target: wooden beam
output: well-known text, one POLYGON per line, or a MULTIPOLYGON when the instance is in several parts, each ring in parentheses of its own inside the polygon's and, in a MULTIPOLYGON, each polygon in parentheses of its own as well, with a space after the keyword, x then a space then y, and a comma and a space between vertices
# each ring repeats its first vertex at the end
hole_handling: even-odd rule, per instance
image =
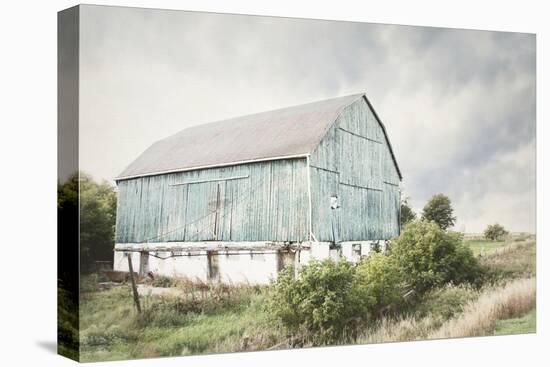
POLYGON ((381 144, 383 143, 379 141, 374 139, 363 136, 345 129, 341 127, 338 127, 340 130, 345 132, 351 135, 367 140, 376 143, 381 144))
POLYGON ((177 186, 190 184, 201 183, 224 181, 234 180, 247 178, 250 176, 248 175, 244 175, 242 176, 238 176, 226 177, 210 179, 199 180, 189 181, 178 183, 169 184, 169 186, 177 186))
POLYGON ((170 252, 172 251, 194 253, 198 252, 211 251, 253 251, 286 249, 289 250, 301 250, 310 248, 310 242, 296 243, 272 242, 229 242, 208 241, 204 242, 174 242, 152 243, 124 244, 115 244, 115 251, 137 252, 150 251, 170 252))

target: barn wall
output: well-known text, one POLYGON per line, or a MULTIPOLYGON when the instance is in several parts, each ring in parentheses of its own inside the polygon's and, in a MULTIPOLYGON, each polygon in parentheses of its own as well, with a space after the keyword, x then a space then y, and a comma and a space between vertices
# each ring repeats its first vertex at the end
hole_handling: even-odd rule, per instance
POLYGON ((119 198, 117 210, 116 243, 162 242, 171 241, 300 241, 307 240, 308 232, 307 214, 308 204, 307 181, 307 167, 305 159, 292 159, 252 163, 240 165, 167 174, 118 181, 119 198), (222 179, 218 181, 204 182, 193 182, 214 179, 222 179), (172 186, 177 183, 187 183, 182 185, 172 186), (218 215, 214 212, 219 205, 218 215))
POLYGON ((365 100, 361 99, 347 107, 341 114, 311 156, 310 162, 312 197, 312 230, 318 241, 333 241, 333 224, 336 240, 341 241, 350 241, 387 239, 399 235, 399 215, 400 205, 399 176, 391 155, 389 146, 382 128, 365 100), (330 196, 338 195, 340 208, 336 210, 330 209, 330 196))

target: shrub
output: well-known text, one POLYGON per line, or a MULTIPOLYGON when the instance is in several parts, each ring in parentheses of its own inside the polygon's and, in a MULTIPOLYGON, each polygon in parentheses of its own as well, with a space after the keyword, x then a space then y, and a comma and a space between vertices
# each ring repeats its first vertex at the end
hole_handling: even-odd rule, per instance
POLYGON ((462 235, 455 232, 447 232, 441 229, 436 223, 422 220, 412 222, 406 225, 401 235, 392 242, 391 255, 416 293, 420 296, 432 288, 450 283, 476 282, 481 273, 481 269, 477 261, 468 247, 462 243, 462 235))
POLYGON ((374 253, 381 253, 382 251, 382 247, 380 241, 372 241, 370 245, 370 251, 374 253))
POLYGON ((152 277, 148 278, 147 278, 146 282, 152 286, 157 287, 165 288, 176 287, 178 284, 179 279, 176 278, 158 274, 157 274, 152 277))
POLYGON ((330 259, 319 261, 314 260, 300 268, 298 279, 295 279, 292 268, 287 268, 280 272, 267 305, 268 312, 277 320, 281 322, 291 332, 306 331, 310 340, 315 343, 322 344, 333 341, 344 334, 346 328, 356 315, 361 314, 353 285, 355 270, 353 264, 344 260, 335 262, 330 259))
POLYGON ((379 253, 372 253, 367 257, 362 259, 356 268, 355 281, 355 291, 362 310, 367 311, 372 315, 376 317, 380 316, 382 312, 398 305, 401 299, 401 293, 402 275, 393 258, 379 253))
POLYGON ((481 286, 484 280, 484 270, 473 253, 470 247, 462 242, 457 244, 454 257, 450 263, 450 277, 447 281, 457 284, 463 284, 468 283, 479 288, 481 286))
POLYGON ((476 290, 466 285, 460 285, 458 286, 450 285, 445 287, 435 290, 426 294, 422 302, 417 307, 417 315, 423 317, 431 316, 432 318, 445 321, 451 318, 455 315, 463 311, 464 307, 469 303, 475 300, 479 294, 476 290))
POLYGON ((486 239, 493 240, 493 241, 500 240, 509 233, 504 229, 504 227, 497 223, 496 223, 492 225, 488 225, 484 232, 484 236, 486 239))

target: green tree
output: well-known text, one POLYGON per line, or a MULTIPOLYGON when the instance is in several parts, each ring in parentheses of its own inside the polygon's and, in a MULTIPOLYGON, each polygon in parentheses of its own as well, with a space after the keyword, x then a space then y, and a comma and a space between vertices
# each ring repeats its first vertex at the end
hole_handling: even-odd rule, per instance
POLYGON ((400 236, 393 241, 390 250, 390 255, 401 270, 405 279, 418 295, 423 295, 426 291, 451 282, 456 284, 463 283, 475 283, 480 279, 481 269, 470 248, 463 244, 461 233, 442 230, 434 221, 416 220, 406 225, 400 236))
MULTIPOLYGON (((116 193, 114 187, 106 181, 99 183, 95 182, 91 176, 82 172, 74 175, 64 183, 58 187, 58 210, 60 217, 65 218, 69 212, 74 218, 79 218, 80 261, 81 271, 86 272, 90 271, 95 261, 102 260, 112 260, 114 240, 116 213, 116 193)), ((68 246, 73 242, 78 240, 78 236, 65 242, 64 246, 68 246)), ((61 233, 65 228, 60 228, 61 233)))
POLYGON ((422 219, 429 221, 434 221, 441 229, 446 230, 451 227, 455 224, 457 218, 453 214, 454 211, 451 204, 449 197, 445 195, 440 193, 433 196, 430 199, 424 207, 422 213, 422 219))
POLYGON ((58 276, 58 347, 60 354, 73 358, 78 356, 79 341, 78 336, 78 315, 79 289, 79 267, 78 258, 79 254, 78 243, 78 175, 75 174, 62 184, 58 185, 57 219, 58 235, 58 249, 57 254, 58 276))
POLYGON ((409 223, 411 221, 416 219, 416 214, 410 206, 408 202, 409 198, 405 198, 405 199, 401 201, 400 218, 400 227, 403 228, 405 224, 409 223))
POLYGON ((485 238, 491 240, 495 241, 501 239, 508 234, 508 230, 507 232, 504 227, 497 223, 496 223, 492 225, 488 225, 484 232, 484 234, 485 238))

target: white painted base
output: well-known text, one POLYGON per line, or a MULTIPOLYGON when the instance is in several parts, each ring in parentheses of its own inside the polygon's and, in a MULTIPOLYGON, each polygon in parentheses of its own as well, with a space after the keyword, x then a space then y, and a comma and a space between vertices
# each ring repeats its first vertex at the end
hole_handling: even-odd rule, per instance
MULTIPOLYGON (((310 242, 301 244, 298 250, 294 249, 280 253, 276 250, 283 245, 267 249, 264 242, 249 243, 245 246, 241 243, 235 243, 230 246, 223 246, 219 243, 210 243, 215 252, 210 252, 210 261, 207 250, 183 252, 183 248, 188 249, 191 244, 173 243, 119 244, 115 245, 114 260, 114 270, 121 271, 128 271, 128 263, 127 256, 131 254, 134 271, 144 274, 151 273, 160 275, 185 277, 202 281, 217 280, 227 283, 240 283, 267 284, 276 279, 278 272, 283 263, 287 265, 291 262, 296 266, 307 263, 312 259, 322 260, 329 257, 335 259, 343 257, 350 261, 355 262, 359 261, 362 256, 368 256, 373 241, 342 242, 340 248, 330 249, 330 243, 322 242, 310 242), (232 250, 243 247, 247 247, 247 250, 232 250)), ((381 241, 382 249, 385 249, 385 241, 381 241)))

